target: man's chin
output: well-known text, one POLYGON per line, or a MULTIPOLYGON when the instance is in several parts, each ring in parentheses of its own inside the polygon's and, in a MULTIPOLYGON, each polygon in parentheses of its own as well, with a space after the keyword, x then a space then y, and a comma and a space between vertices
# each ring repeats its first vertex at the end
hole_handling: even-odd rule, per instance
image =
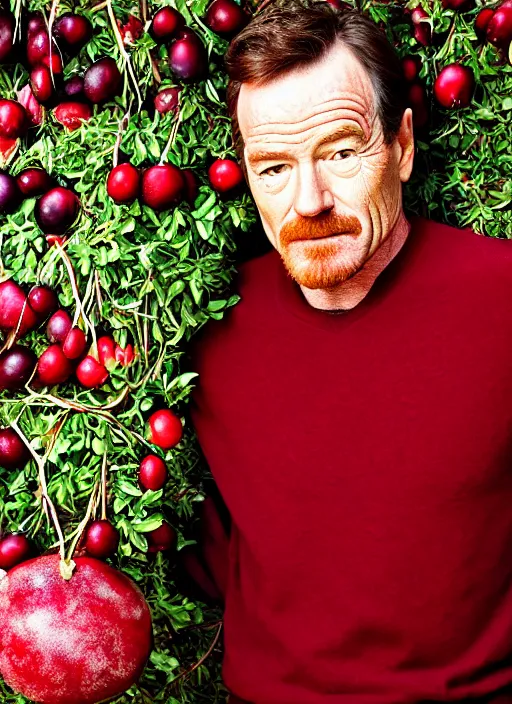
POLYGON ((310 289, 323 289, 323 290, 336 288, 353 277, 358 271, 358 267, 351 267, 341 266, 335 262, 314 262, 306 264, 287 260, 285 257, 282 257, 285 267, 292 278, 301 286, 310 289))

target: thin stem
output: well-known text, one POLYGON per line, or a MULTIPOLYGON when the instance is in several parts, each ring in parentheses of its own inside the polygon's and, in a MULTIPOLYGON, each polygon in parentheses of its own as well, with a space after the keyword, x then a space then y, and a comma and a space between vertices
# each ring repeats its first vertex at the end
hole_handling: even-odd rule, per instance
POLYGON ((107 8, 112 27, 119 47, 120 52, 124 59, 127 67, 128 73, 132 81, 138 100, 138 109, 140 110, 142 103, 142 98, 139 89, 138 82, 132 67, 130 57, 124 46, 123 40, 118 27, 113 9, 111 0, 107 0, 107 8))
POLYGON ((101 476, 102 498, 102 506, 101 519, 105 521, 107 517, 106 508, 106 504, 107 482, 107 453, 105 450, 103 457, 101 476))
POLYGON ((92 513, 96 495, 99 489, 99 483, 96 483, 91 494, 89 501, 88 506, 85 517, 79 525, 77 529, 77 534, 71 545, 68 555, 68 560, 72 559, 77 545, 79 542, 92 513))

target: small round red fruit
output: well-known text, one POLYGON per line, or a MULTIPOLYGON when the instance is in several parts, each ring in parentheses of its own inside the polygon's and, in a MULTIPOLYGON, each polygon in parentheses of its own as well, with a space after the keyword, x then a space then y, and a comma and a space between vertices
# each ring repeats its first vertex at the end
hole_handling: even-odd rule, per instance
POLYGON ((68 359, 73 360, 78 359, 83 353, 87 345, 87 341, 85 333, 79 328, 75 327, 71 329, 66 337, 62 346, 62 350, 64 354, 68 359))
POLYGON ((500 5, 494 12, 487 25, 486 34, 487 40, 492 44, 499 48, 507 50, 512 40, 512 6, 500 5))
POLYGON ((73 371, 73 366, 70 361, 65 355, 59 344, 52 344, 40 355, 37 367, 37 376, 40 382, 46 386, 53 386, 65 382, 71 375, 73 371))
POLYGON ((190 30, 190 34, 173 42, 169 51, 169 64, 171 69, 177 76, 183 80, 191 80, 203 77, 206 72, 207 66, 207 56, 205 48, 198 36, 190 30))
POLYGON ((72 327, 72 319, 66 311, 62 310, 59 310, 54 313, 48 322, 46 332, 49 341, 53 343, 63 343, 72 327))
POLYGON ((115 355, 116 344, 113 339, 109 336, 103 336, 97 339, 97 344, 98 356, 100 363, 106 367, 112 367, 116 360, 115 355))
POLYGON ((114 527, 110 521, 103 519, 94 521, 90 524, 86 532, 85 545, 88 554, 101 559, 112 557, 116 552, 119 544, 120 536, 119 531, 114 527))
POLYGON ((160 527, 146 534, 146 536, 148 543, 148 552, 156 552, 169 550, 175 546, 176 542, 176 534, 173 528, 165 521, 164 521, 160 527))
POLYGON ((233 189, 242 183, 244 179, 242 170, 236 162, 230 159, 217 159, 210 167, 208 173, 209 179, 212 186, 217 192, 224 193, 233 189))
POLYGON ((185 22, 183 16, 173 8, 169 7, 164 7, 155 13, 151 26, 151 32, 155 39, 162 40, 169 39, 176 35, 178 31, 185 26, 185 22))
POLYGON ((138 170, 131 163, 124 163, 113 168, 108 177, 106 186, 108 195, 118 204, 125 204, 133 202, 138 196, 140 189, 140 175, 138 170))
POLYGON ((14 212, 20 204, 22 199, 22 195, 15 179, 8 174, 0 173, 0 214, 8 214, 14 212))
POLYGON ((156 491, 164 487, 168 477, 168 472, 164 461, 155 454, 148 455, 141 461, 139 471, 139 480, 141 485, 146 489, 156 491))
POLYGON ((50 54, 50 45, 49 36, 45 27, 41 29, 29 34, 27 44, 27 60, 30 66, 33 67, 43 62, 43 59, 50 54))
POLYGON ((70 131, 78 129, 82 126, 82 123, 88 121, 92 115, 92 109, 88 104, 75 101, 66 101, 59 104, 54 110, 54 114, 57 121, 70 131))
POLYGON ((0 354, 0 390, 19 390, 28 382, 32 375, 36 365, 37 361, 36 355, 27 347, 20 345, 15 345, 0 354))
POLYGON ((80 362, 76 370, 76 375, 80 383, 87 389, 97 388, 103 385, 107 380, 109 376, 109 373, 105 367, 92 356, 88 355, 80 362))
POLYGON ((84 76, 84 92, 87 99, 94 103, 100 103, 114 98, 119 92, 122 82, 121 74, 114 59, 108 57, 96 61, 86 72, 84 76))
POLYGON ((77 216, 79 208, 79 201, 75 193, 68 189, 61 187, 56 187, 47 192, 36 204, 35 212, 36 220, 41 230, 46 234, 64 234, 69 227, 73 224, 77 216))
POLYGON ((147 169, 144 173, 142 179, 142 199, 144 203, 153 209, 159 211, 168 209, 175 205, 182 199, 185 183, 180 169, 172 164, 155 165, 147 169))
POLYGON ((29 541, 25 536, 18 534, 5 535, 7 536, 0 540, 0 569, 7 570, 24 561, 29 556, 31 549, 29 541))
POLYGON ((23 106, 18 101, 4 99, 0 99, 0 136, 15 139, 22 136, 26 133, 29 124, 27 114, 23 106))
POLYGON ((53 180, 45 170, 41 168, 29 168, 22 171, 17 177, 17 183, 19 188, 25 197, 33 197, 42 195, 53 187, 53 180))
POLYGON ((435 81, 434 86, 434 94, 439 103, 446 108, 463 108, 468 106, 471 100, 474 87, 474 74, 470 67, 461 65, 456 63, 452 63, 442 69, 435 81))
POLYGON ((62 48, 71 53, 77 53, 90 39, 92 35, 92 26, 88 19, 82 16, 71 13, 65 13, 57 19, 54 25, 54 34, 62 48))
POLYGON ((39 102, 47 102, 52 96, 54 91, 50 69, 43 65, 39 65, 32 70, 30 76, 30 82, 33 94, 39 102))
POLYGON ((9 12, 0 9, 0 64, 8 59, 13 46, 15 22, 14 16, 9 12))
POLYGON ((249 19, 238 4, 231 0, 214 0, 207 11, 206 18, 206 23, 208 27, 221 36, 231 37, 240 31, 247 23, 249 19))
POLYGON ((17 433, 11 427, 0 429, 0 467, 10 470, 15 469, 22 469, 30 459, 30 453, 25 444, 17 433))
POLYGON ((23 290, 11 279, 0 283, 0 328, 4 330, 11 330, 19 328, 18 335, 23 335, 29 330, 37 325, 38 319, 36 314, 28 303, 27 298, 23 290))
POLYGON ((427 12, 422 7, 418 6, 411 11, 411 19, 414 26, 414 36, 417 41, 424 46, 429 46, 431 42, 431 27, 429 22, 430 18, 427 12))
POLYGON ((41 322, 58 309, 58 298, 55 292, 47 286, 41 285, 32 288, 28 295, 28 301, 32 309, 36 314, 39 321, 41 322))
POLYGON ((169 409, 161 409, 153 413, 149 419, 149 426, 150 430, 149 437, 149 441, 163 449, 167 450, 176 446, 181 440, 183 433, 183 427, 180 418, 169 409))
POLYGON ((419 57, 410 55, 403 58, 402 61, 402 66, 405 78, 408 82, 412 82, 418 78, 421 67, 421 61, 419 57))
POLYGON ((84 93, 84 83, 83 79, 79 76, 74 76, 68 80, 64 84, 64 92, 66 96, 70 98, 83 97, 84 93))
POLYGON ((172 88, 163 89, 155 96, 154 101, 155 108, 159 113, 163 114, 176 111, 179 103, 179 88, 170 87, 172 88))
POLYGON ((55 50, 51 55, 45 56, 42 60, 42 64, 49 69, 52 73, 57 74, 61 74, 63 70, 62 60, 59 54, 55 50))
POLYGON ((475 20, 475 32, 479 39, 483 40, 485 37, 488 24, 494 13, 494 10, 489 8, 483 8, 478 14, 475 20))

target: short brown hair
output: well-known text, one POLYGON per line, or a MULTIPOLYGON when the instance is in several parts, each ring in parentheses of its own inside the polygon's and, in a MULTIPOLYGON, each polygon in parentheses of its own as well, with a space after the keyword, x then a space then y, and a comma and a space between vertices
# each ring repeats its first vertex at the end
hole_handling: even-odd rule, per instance
POLYGON ((398 56, 382 30, 366 16, 353 8, 337 10, 325 0, 277 0, 254 16, 250 23, 232 40, 225 57, 229 81, 227 92, 227 103, 232 122, 233 143, 244 170, 243 150, 244 146, 237 118, 237 106, 241 84, 248 82, 258 85, 264 85, 294 69, 311 63, 320 58, 339 40, 351 51, 366 70, 373 86, 375 98, 375 110, 381 124, 386 144, 391 144, 398 133, 406 104, 407 89, 402 67, 398 56))

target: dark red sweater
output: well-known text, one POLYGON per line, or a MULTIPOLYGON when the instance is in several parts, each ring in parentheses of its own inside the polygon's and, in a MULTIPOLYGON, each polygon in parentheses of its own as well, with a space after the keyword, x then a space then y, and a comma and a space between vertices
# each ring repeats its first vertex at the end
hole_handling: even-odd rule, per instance
POLYGON ((243 300, 220 321, 208 325, 193 349, 194 367, 200 374, 191 412, 199 440, 233 520, 226 599, 224 680, 234 694, 256 704, 392 704, 458 700, 492 694, 512 683, 512 242, 489 239, 419 218, 412 218, 412 230, 401 252, 382 273, 365 299, 350 311, 337 315, 311 309, 273 251, 242 266, 237 287, 243 300))

